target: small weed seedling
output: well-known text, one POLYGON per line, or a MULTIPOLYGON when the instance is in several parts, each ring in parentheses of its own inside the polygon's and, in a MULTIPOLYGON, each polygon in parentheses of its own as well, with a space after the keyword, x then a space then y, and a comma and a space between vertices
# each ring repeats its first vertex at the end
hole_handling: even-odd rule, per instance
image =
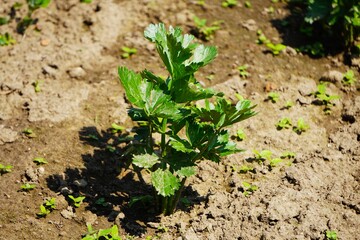
POLYGON ((40 212, 36 214, 38 218, 46 217, 51 211, 55 209, 56 205, 55 204, 56 199, 54 198, 49 199, 51 200, 47 200, 41 205, 40 206, 40 212))
POLYGON ((36 81, 32 84, 34 88, 35 93, 37 93, 41 91, 40 85, 41 83, 42 82, 38 80, 36 81))
POLYGON ((252 6, 251 2, 250 1, 246 1, 245 0, 244 5, 246 8, 251 8, 252 6))
POLYGON ((119 125, 115 123, 112 123, 111 128, 111 132, 113 133, 117 133, 122 131, 125 130, 125 127, 119 125))
POLYGON ((238 141, 241 141, 245 140, 246 136, 246 135, 242 129, 238 129, 237 132, 236 137, 238 141))
POLYGON ((37 23, 37 19, 33 19, 32 16, 33 12, 40 8, 46 8, 49 4, 51 0, 27 0, 28 8, 28 12, 26 16, 17 24, 17 32, 21 34, 24 34, 26 30, 30 25, 35 24, 37 23))
POLYGON ((156 44, 156 48, 169 74, 166 80, 147 70, 137 73, 124 67, 119 67, 118 71, 120 80, 125 90, 127 98, 132 105, 128 112, 132 120, 140 124, 136 131, 138 141, 130 143, 134 150, 132 154, 132 165, 144 169, 150 174, 151 183, 156 194, 153 199, 156 207, 156 211, 168 215, 173 213, 181 197, 187 178, 195 174, 199 162, 206 159, 219 163, 222 157, 242 151, 237 147, 235 142, 230 141, 230 135, 227 127, 254 116, 253 106, 249 100, 238 101, 235 105, 224 98, 224 94, 202 87, 195 77, 198 70, 212 61, 218 55, 215 47, 193 43, 194 36, 187 34, 183 35, 181 29, 170 27, 168 31, 163 23, 149 25, 145 31, 145 38, 156 44), (204 105, 200 106, 196 104, 198 100, 204 100, 204 105), (159 143, 154 140, 154 134, 159 134, 159 143))
POLYGON ((69 199, 73 200, 72 201, 72 203, 76 208, 80 207, 80 205, 84 202, 82 201, 86 198, 84 196, 80 196, 75 198, 74 196, 70 195, 68 195, 69 199))
POLYGON ((272 53, 274 55, 279 55, 280 53, 281 52, 286 49, 286 46, 282 44, 274 44, 270 42, 266 44, 267 48, 269 48, 269 49, 272 53))
POLYGON ((273 103, 276 103, 279 99, 280 95, 278 93, 274 92, 270 92, 268 95, 267 100, 269 100, 273 103))
POLYGON ((206 2, 205 4, 205 0, 199 0, 195 2, 195 4, 201 6, 205 6, 206 2))
POLYGON ((284 159, 287 158, 292 159, 290 158, 295 158, 296 156, 296 154, 295 153, 290 151, 285 151, 287 152, 282 153, 280 157, 280 158, 284 159))
POLYGON ((250 75, 247 71, 248 67, 248 65, 242 65, 243 66, 239 66, 237 69, 239 70, 239 73, 242 78, 246 78, 250 75))
POLYGON ((280 53, 281 52, 286 49, 286 46, 282 44, 275 44, 270 41, 264 34, 261 30, 258 30, 257 32, 258 38, 256 42, 256 43, 260 45, 261 44, 265 44, 267 48, 271 51, 273 55, 279 55, 280 53))
POLYGON ((39 157, 37 157, 33 159, 33 162, 37 164, 38 165, 47 164, 48 163, 45 158, 39 157))
POLYGON ((216 21, 214 22, 209 26, 206 25, 207 21, 207 19, 201 19, 196 16, 194 16, 194 22, 199 35, 199 38, 204 40, 207 41, 211 40, 214 36, 215 32, 220 29, 220 24, 223 22, 221 21, 216 21))
POLYGON ((36 214, 38 218, 46 217, 51 211, 44 206, 45 205, 40 205, 40 212, 39 212, 36 214))
POLYGON ((0 34, 0 46, 4 46, 11 45, 16 43, 16 40, 11 37, 9 33, 4 33, 6 34, 1 35, 3 34, 0 34))
POLYGON ((81 3, 92 3, 92 0, 80 0, 81 3))
POLYGON ((56 206, 56 200, 55 198, 51 198, 51 199, 45 201, 45 203, 43 205, 47 208, 51 210, 54 210, 56 206))
POLYGON ((84 240, 98 240, 102 239, 117 240, 121 240, 121 238, 119 235, 118 229, 117 225, 113 225, 111 228, 107 229, 93 230, 91 224, 87 224, 88 233, 81 239, 84 240))
POLYGON ((299 118, 297 124, 298 125, 293 127, 293 131, 300 135, 303 132, 307 131, 309 129, 309 125, 305 123, 304 119, 303 118, 299 118))
POLYGON ((34 184, 26 183, 22 185, 21 186, 21 190, 25 191, 29 191, 35 189, 36 187, 36 185, 34 184))
POLYGON ((294 103, 292 101, 288 101, 284 104, 286 105, 282 108, 286 109, 289 109, 294 106, 294 103))
POLYGON ((229 8, 231 8, 237 6, 238 2, 237 0, 226 0, 222 2, 222 7, 229 8))
POLYGON ((347 85, 351 85, 355 83, 356 81, 355 75, 353 71, 352 70, 348 70, 343 76, 343 83, 347 85))
POLYGON ((267 38, 260 29, 259 31, 258 29, 257 34, 258 38, 256 42, 258 44, 265 44, 270 43, 270 40, 268 39, 267 38))
POLYGON ((260 152, 256 150, 253 150, 254 155, 255 153, 255 159, 259 162, 257 163, 261 164, 266 160, 270 161, 271 160, 272 152, 269 150, 263 150, 260 152))
POLYGON ((30 138, 34 138, 37 137, 37 136, 31 128, 26 128, 21 132, 26 135, 26 137, 30 138))
POLYGON ((12 171, 10 170, 14 167, 11 165, 6 165, 0 164, 0 176, 6 173, 8 173, 12 171))
POLYGON ((339 239, 337 237, 337 232, 332 230, 328 230, 325 232, 326 240, 335 240, 339 239))
POLYGON ((258 191, 258 186, 252 184, 244 181, 243 180, 242 185, 244 190, 243 195, 244 193, 244 196, 248 197, 249 195, 254 193, 257 189, 258 191))
POLYGON ((288 118, 283 118, 276 124, 276 128, 279 130, 281 130, 285 128, 285 129, 289 129, 292 125, 291 120, 288 118))
POLYGON ((242 174, 249 172, 254 171, 254 168, 246 165, 242 165, 239 169, 239 173, 244 173, 242 174))
POLYGON ((273 168, 277 166, 279 164, 283 162, 284 161, 280 158, 274 158, 270 160, 269 164, 271 168, 273 168))
POLYGON ((137 53, 137 49, 135 48, 131 48, 123 46, 121 49, 123 52, 124 53, 120 56, 124 59, 127 59, 131 57, 133 55, 137 53))
POLYGON ((331 107, 335 105, 330 101, 335 100, 336 100, 340 98, 338 95, 331 95, 326 92, 326 89, 327 83, 323 82, 317 86, 317 91, 314 93, 313 94, 316 98, 318 100, 317 103, 325 106, 324 111, 326 114, 330 114, 331 112, 331 107))

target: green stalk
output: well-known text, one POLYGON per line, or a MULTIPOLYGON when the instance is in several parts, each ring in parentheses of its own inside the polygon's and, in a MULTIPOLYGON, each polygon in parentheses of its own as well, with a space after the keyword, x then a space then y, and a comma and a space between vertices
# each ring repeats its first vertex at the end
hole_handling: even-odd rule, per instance
POLYGON ((161 168, 164 169, 166 168, 166 164, 163 160, 166 155, 166 134, 167 120, 165 117, 162 121, 162 126, 161 141, 161 145, 160 147, 162 160, 161 164, 161 168))
POLYGON ((153 134, 152 124, 150 120, 149 122, 149 132, 148 145, 147 143, 148 147, 148 153, 151 153, 149 154, 153 153, 153 147, 152 132, 153 134))
POLYGON ((173 197, 172 198, 171 204, 170 204, 167 215, 168 215, 172 214, 175 210, 178 203, 180 199, 180 197, 184 188, 186 180, 186 178, 183 178, 181 182, 181 186, 180 187, 173 197))

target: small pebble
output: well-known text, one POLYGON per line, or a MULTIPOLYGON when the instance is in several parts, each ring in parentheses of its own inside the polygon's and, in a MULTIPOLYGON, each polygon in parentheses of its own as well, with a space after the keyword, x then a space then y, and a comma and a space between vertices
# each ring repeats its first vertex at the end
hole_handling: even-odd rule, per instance
POLYGON ((48 46, 50 42, 50 40, 48 39, 42 39, 40 43, 42 47, 43 46, 48 46))

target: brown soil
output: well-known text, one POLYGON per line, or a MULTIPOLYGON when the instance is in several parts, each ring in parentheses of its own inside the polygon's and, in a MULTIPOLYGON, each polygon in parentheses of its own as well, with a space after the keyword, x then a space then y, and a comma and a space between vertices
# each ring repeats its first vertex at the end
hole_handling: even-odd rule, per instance
MULTIPOLYGON (((312 104, 314 97, 309 94, 315 91, 320 78, 330 70, 344 72, 350 67, 343 64, 343 58, 339 55, 317 59, 297 53, 290 48, 276 57, 267 52, 264 46, 256 44, 256 30, 261 29, 268 38, 277 43, 292 37, 291 32, 281 31, 274 23, 287 17, 289 13, 285 4, 261 0, 252 0, 252 9, 245 8, 242 1, 234 8, 222 8, 220 2, 208 0, 204 8, 189 1, 151 0, 136 1, 116 0, 95 0, 90 4, 84 4, 77 0, 54 0, 48 8, 36 11, 33 16, 38 18, 37 31, 31 26, 23 37, 15 32, 16 22, 0 26, 0 33, 8 32, 17 39, 17 44, 0 48, 0 163, 13 165, 12 172, 0 176, 0 239, 79 239, 87 232, 86 223, 91 223, 94 229, 108 228, 117 223, 121 236, 125 239, 144 239, 148 236, 171 239, 324 239, 326 230, 336 230, 339 239, 360 239, 360 105, 359 86, 346 87, 337 79, 328 86, 329 91, 341 97, 335 104, 330 115, 323 114, 323 106, 312 104), (235 126, 230 130, 234 134, 241 127, 248 137, 238 145, 247 151, 224 159, 220 164, 205 162, 200 164, 198 174, 190 179, 183 196, 189 201, 181 203, 178 210, 171 217, 157 216, 148 208, 138 203, 129 208, 130 198, 151 192, 151 187, 139 179, 122 157, 124 144, 119 142, 119 138, 108 130, 113 121, 130 129, 133 125, 126 113, 129 106, 124 97, 124 92, 117 78, 117 66, 124 66, 135 70, 150 69, 161 74, 166 74, 153 45, 143 38, 143 30, 150 23, 163 22, 167 25, 179 26, 190 33, 194 25, 192 19, 194 15, 213 21, 223 20, 222 28, 208 44, 218 46, 219 57, 196 76, 206 85, 222 91, 233 100, 236 92, 258 104, 256 117, 235 126), (272 169, 267 161, 262 165, 253 161, 253 149, 272 151, 274 158, 286 151, 296 152, 295 160, 285 160, 272 169), (289 117, 294 124, 301 117, 311 128, 299 135, 290 129, 277 130, 275 125, 282 117, 289 117), (50 197, 56 198, 57 208, 45 218, 36 218, 40 205, 50 197), (77 209, 70 207, 65 197, 68 193, 86 196, 85 202, 77 209), (128 59, 120 58, 122 46, 135 47, 139 52, 128 59), (248 197, 244 196, 243 180, 254 184, 260 188, 248 197), (236 66, 248 64, 249 77, 244 79, 239 76, 236 66), (28 192, 18 191, 24 182, 36 182, 37 188, 28 192), (266 100, 269 91, 279 92, 280 98, 276 104, 266 100), (242 174, 235 170, 244 164, 255 167, 252 172, 242 174), (34 157, 45 157, 49 163, 40 167, 33 163, 34 157), (26 128, 32 128, 37 137, 31 138, 21 132, 26 128), (41 91, 36 93, 33 84, 39 80, 41 91), (287 110, 282 107, 290 100, 295 105, 287 110), (264 9, 271 6, 276 9, 274 13, 265 13, 264 9), (104 206, 96 203, 101 197, 105 200, 104 206), (246 28, 250 19, 254 20, 251 29, 246 28), (115 151, 109 151, 108 145, 115 147, 115 151)), ((8 14, 15 1, 4 0, 0 6, 0 16, 8 14)), ((22 16, 27 11, 24 5, 17 16, 22 16)), ((358 69, 353 69, 359 79, 358 69)))

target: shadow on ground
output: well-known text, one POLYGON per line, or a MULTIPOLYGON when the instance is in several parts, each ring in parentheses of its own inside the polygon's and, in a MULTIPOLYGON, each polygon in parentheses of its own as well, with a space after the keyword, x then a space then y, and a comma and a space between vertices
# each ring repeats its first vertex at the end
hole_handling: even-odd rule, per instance
MULTIPOLYGON (((63 174, 58 174, 52 175, 47 178, 47 184, 50 189, 55 192, 59 192, 66 197, 69 203, 68 195, 73 195, 74 197, 85 196, 87 205, 86 209, 94 213, 98 216, 105 216, 109 220, 121 225, 129 234, 139 236, 145 232, 149 222, 159 222, 160 217, 155 210, 153 203, 149 198, 144 198, 144 201, 137 201, 133 204, 133 200, 142 196, 153 196, 153 187, 145 182, 140 172, 129 169, 130 161, 129 157, 124 156, 127 150, 127 144, 129 141, 129 136, 108 131, 103 131, 99 132, 95 127, 84 127, 79 133, 79 137, 83 144, 92 146, 94 150, 93 154, 82 155, 85 168, 81 169, 75 168, 67 168, 63 174)), ((190 187, 186 187, 183 192, 184 197, 180 202, 178 208, 183 211, 189 211, 192 206, 206 200, 204 197, 199 197, 198 193, 190 187)))
POLYGON ((289 46, 295 49, 299 49, 303 53, 308 55, 313 58, 319 58, 327 55, 334 56, 344 51, 344 46, 340 44, 344 43, 343 37, 340 33, 342 29, 335 29, 335 26, 330 29, 325 27, 323 23, 319 21, 315 22, 311 25, 304 21, 307 9, 303 2, 299 1, 287 2, 286 9, 288 9, 290 14, 284 18, 280 19, 275 19, 271 21, 272 25, 278 30, 282 39, 282 44, 289 46), (321 43, 322 47, 318 44, 321 43))

